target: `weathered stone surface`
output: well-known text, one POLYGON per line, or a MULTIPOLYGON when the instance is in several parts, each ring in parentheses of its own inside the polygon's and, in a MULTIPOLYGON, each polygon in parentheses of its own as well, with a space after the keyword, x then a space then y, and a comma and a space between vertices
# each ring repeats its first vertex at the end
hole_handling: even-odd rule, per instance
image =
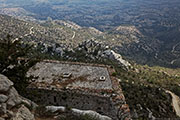
POLYGON ((23 104, 18 110, 18 113, 17 111, 15 118, 14 116, 13 120, 35 120, 34 115, 30 112, 28 108, 26 108, 23 104))
POLYGON ((45 60, 38 63, 34 66, 27 72, 27 76, 32 76, 37 77, 28 87, 28 92, 27 96, 32 99, 39 104, 47 105, 64 106, 69 106, 73 108, 85 110, 92 110, 102 114, 110 117, 114 120, 118 120, 123 117, 128 119, 130 114, 128 107, 122 109, 119 115, 118 112, 121 108, 121 104, 126 104, 125 99, 123 95, 118 80, 112 74, 116 71, 109 66, 92 64, 83 63, 63 62, 51 60, 45 60), (64 73, 69 74, 70 72, 70 77, 64 77, 64 73), (31 93, 37 93, 35 95, 31 93), (120 116, 122 112, 123 116, 120 116))
POLYGON ((14 117, 14 113, 11 111, 7 110, 7 111, 6 115, 10 118, 14 117))
POLYGON ((119 63, 119 64, 123 66, 127 69, 132 65, 128 62, 129 61, 124 60, 120 54, 116 53, 112 50, 107 50, 103 52, 101 56, 104 57, 106 57, 113 60, 117 60, 119 63))
POLYGON ((5 119, 0 117, 0 120, 5 120, 5 119))
POLYGON ((7 102, 7 107, 10 108, 15 106, 21 103, 21 101, 22 101, 15 88, 11 88, 13 89, 10 89, 9 94, 8 98, 9 96, 9 98, 7 102))
POLYGON ((13 86, 13 82, 12 82, 6 77, 0 74, 0 117, 1 115, 0 120, 4 120, 8 118, 8 120, 34 120, 34 116, 29 110, 29 109, 24 106, 24 104, 30 107, 34 106, 35 107, 36 107, 35 103, 34 103, 31 101, 20 96, 16 90, 13 86), (19 109, 15 106, 21 106, 19 109), (14 111, 14 108, 19 110, 15 111, 14 111), (12 109, 13 107, 13 111, 12 109))
MULTIPOLYGON (((166 90, 166 92, 170 94, 172 97, 172 105, 175 111, 177 116, 180 117, 180 100, 179 96, 178 96, 170 91, 166 90)), ((153 115, 148 115, 151 116, 153 115)))
POLYGON ((21 96, 22 102, 21 100, 22 104, 23 104, 29 108, 32 108, 30 109, 34 110, 39 106, 37 104, 30 100, 21 96))
POLYGON ((71 79, 74 79, 75 81, 71 83, 70 81, 65 87, 70 87, 68 86, 77 87, 81 87, 93 89, 112 89, 111 79, 110 78, 109 73, 106 67, 101 67, 89 65, 73 64, 69 63, 65 64, 63 63, 59 63, 53 62, 55 63, 45 62, 39 62, 32 68, 28 71, 27 76, 34 76, 34 77, 38 76, 38 79, 34 80, 37 82, 42 82, 51 83, 55 80, 57 80, 61 78, 61 81, 67 81, 67 78, 61 77, 64 73, 70 73, 71 75, 71 79), (105 80, 100 80, 101 77, 105 77, 105 80), (84 79, 83 81, 78 79, 84 79))
POLYGON ((3 103, 7 101, 8 97, 6 95, 0 94, 0 103, 3 103))
MULTIPOLYGON (((94 111, 90 110, 83 110, 75 109, 71 109, 72 114, 77 115, 75 116, 88 115, 95 119, 102 120, 112 120, 110 117, 102 115, 94 111)), ((51 112, 49 113, 54 113, 58 111, 60 111, 65 112, 66 108, 62 106, 46 106, 46 111, 51 112)))
POLYGON ((0 92, 4 92, 8 91, 11 86, 13 86, 13 82, 12 82, 6 77, 0 74, 0 92))
POLYGON ((0 106, 0 115, 5 114, 6 114, 7 110, 7 107, 5 103, 1 103, 0 106))

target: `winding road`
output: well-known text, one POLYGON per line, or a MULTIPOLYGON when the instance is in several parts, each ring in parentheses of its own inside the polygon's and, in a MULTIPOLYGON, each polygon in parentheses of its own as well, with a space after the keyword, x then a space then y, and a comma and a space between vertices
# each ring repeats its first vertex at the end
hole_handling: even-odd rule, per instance
MULTIPOLYGON (((172 55, 174 53, 177 46, 180 45, 180 42, 175 45, 173 47, 171 51, 172 55)), ((175 59, 171 61, 171 64, 175 64, 173 63, 178 59, 175 59)))
POLYGON ((74 39, 76 35, 76 33, 77 32, 73 31, 74 35, 73 33, 72 39, 74 39))
POLYGON ((34 33, 32 30, 34 28, 32 27, 31 26, 29 34, 25 34, 24 37, 27 36, 28 36, 34 33))
POLYGON ((171 51, 172 53, 175 52, 176 47, 180 44, 180 42, 175 45, 173 47, 171 51))
MULTIPOLYGON (((33 34, 35 33, 31 30, 33 30, 33 26, 32 28, 31 26, 29 34, 25 34, 24 36, 20 36, 20 38, 22 38, 33 34)), ((14 43, 15 41, 19 40, 19 38, 15 38, 12 42, 14 43)))

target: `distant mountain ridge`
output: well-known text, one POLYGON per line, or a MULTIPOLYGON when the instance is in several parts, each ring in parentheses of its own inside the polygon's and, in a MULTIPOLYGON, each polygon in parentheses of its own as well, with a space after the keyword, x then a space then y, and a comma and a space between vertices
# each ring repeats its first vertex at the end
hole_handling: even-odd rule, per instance
MULTIPOLYGON (((112 74, 120 79, 117 81, 120 82, 122 86, 124 92, 129 105, 131 106, 131 110, 133 118, 150 118, 172 118, 177 117, 171 106, 172 99, 170 95, 166 93, 164 89, 170 90, 174 93, 179 96, 180 95, 179 84, 179 69, 176 70, 158 67, 149 67, 146 65, 144 66, 125 61, 124 56, 132 60, 132 59, 144 64, 148 63, 152 65, 168 65, 166 63, 171 64, 171 59, 175 59, 171 56, 171 52, 178 56, 178 50, 179 44, 175 44, 179 40, 173 42, 174 47, 168 51, 164 48, 162 51, 162 47, 165 47, 165 43, 157 39, 149 37, 140 30, 137 26, 129 25, 124 25, 118 26, 111 30, 104 32, 97 29, 93 27, 83 27, 75 23, 70 21, 56 20, 49 18, 45 21, 32 22, 28 21, 21 20, 5 15, 0 15, 0 40, 6 37, 7 33, 13 35, 13 41, 21 39, 23 43, 33 44, 39 51, 35 51, 40 59, 47 52, 51 55, 44 58, 57 59, 62 59, 59 57, 64 55, 66 61, 90 62, 98 64, 100 63, 109 65, 117 70, 112 74), (163 55, 161 57, 162 59, 159 59, 159 55, 163 55), (164 57, 168 57, 170 59, 163 59, 164 57), (130 69, 121 69, 124 67, 130 69), (58 52, 58 56, 54 55, 58 52), (122 53, 121 55, 117 53, 122 53), (70 54, 63 54, 68 53, 70 54)), ((1 48, 3 52, 7 50, 1 48)), ((13 74, 17 72, 12 71, 13 74)), ((16 84, 21 87, 19 83, 16 84)), ((12 59, 9 56, 8 59, 12 59)), ((24 44, 21 45, 24 47, 24 44)))
MULTIPOLYGON (((165 0, 150 0, 152 1, 144 0, 113 0, 113 2, 108 0, 75 0, 52 0, 54 1, 46 0, 31 0, 24 2, 24 0, 0 0, 0 13, 20 18, 21 19, 33 21, 37 22, 40 21, 44 21, 50 18, 57 21, 60 20, 66 21, 70 21, 77 24, 83 28, 93 27, 95 31, 103 31, 104 34, 98 35, 93 31, 89 31, 93 34, 101 41, 106 41, 106 43, 113 47, 115 51, 120 53, 130 59, 142 64, 157 65, 169 67, 180 67, 180 45, 179 41, 180 35, 180 17, 178 13, 180 12, 180 4, 179 0, 171 0, 173 1, 165 0), (131 31, 129 28, 133 28, 131 31), (127 30, 130 30, 128 33, 127 30)), ((90 37, 85 37, 85 39, 91 39, 92 35, 85 35, 90 37)), ((74 32, 70 33, 73 37, 74 32)), ((81 42, 83 38, 79 38, 81 42)), ((57 24, 61 24, 59 21, 57 24)), ((75 40, 77 37, 75 35, 75 40)))
POLYGON ((121 54, 128 59, 133 60, 141 64, 157 65, 171 67, 179 67, 180 53, 179 55, 180 43, 179 45, 178 40, 168 44, 174 47, 167 49, 167 44, 158 39, 150 38, 141 32, 137 27, 128 25, 118 26, 117 28, 107 32, 102 32, 92 27, 82 27, 72 22, 68 21, 57 20, 53 20, 50 18, 46 21, 35 22, 31 22, 20 20, 4 15, 0 15, 0 22, 2 23, 0 26, 1 30, 0 35, 3 39, 7 34, 13 34, 14 38, 18 37, 23 38, 24 42, 28 42, 32 44, 46 44, 46 46, 51 46, 57 44, 68 46, 71 48, 73 48, 77 46, 84 41, 92 39, 103 43, 108 46, 116 52, 121 54))
POLYGON ((39 23, 30 22, 16 19, 5 15, 0 15, 0 22, 2 23, 0 26, 1 30, 0 35, 3 39, 4 38, 6 34, 11 34, 15 37, 22 37, 27 41, 25 42, 30 42, 34 41, 36 42, 55 43, 62 44, 71 45, 71 47, 75 47, 76 46, 83 41, 93 39, 108 45, 110 46, 117 45, 121 46, 123 44, 127 44, 132 42, 135 41, 133 37, 131 38, 124 34, 119 35, 111 34, 107 33, 109 32, 102 32, 94 28, 90 27, 91 28, 83 27, 82 27, 72 22, 67 22, 59 20, 51 20, 43 21, 39 23))

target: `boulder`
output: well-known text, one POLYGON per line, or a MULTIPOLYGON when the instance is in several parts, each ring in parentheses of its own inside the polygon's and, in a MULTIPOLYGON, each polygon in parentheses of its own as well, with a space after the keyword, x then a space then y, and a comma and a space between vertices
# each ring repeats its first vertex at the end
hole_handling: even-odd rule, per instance
POLYGON ((17 111, 15 118, 14 116, 13 120, 35 120, 34 115, 30 112, 28 108, 26 108, 23 104, 18 110, 18 113, 17 111))
POLYGON ((39 106, 37 104, 30 100, 21 96, 22 102, 21 100, 22 104, 23 104, 29 108, 32 108, 30 109, 34 110, 39 106))
MULTIPOLYGON (((102 120, 113 120, 109 117, 104 115, 102 115, 94 111, 90 110, 81 110, 72 108, 71 110, 72 114, 74 114, 76 116, 86 115, 90 116, 95 119, 102 120)), ((46 112, 51 113, 56 113, 58 111, 65 112, 66 110, 66 108, 62 106, 46 106, 46 112)))
POLYGON ((0 103, 3 103, 7 101, 8 97, 6 95, 0 94, 0 103))
POLYGON ((0 120, 5 120, 5 119, 0 117, 0 120))
POLYGON ((7 102, 7 107, 10 109, 15 106, 21 104, 22 100, 19 95, 15 88, 11 88, 9 91, 9 97, 8 95, 9 98, 7 102))
POLYGON ((0 115, 6 114, 7 110, 7 108, 6 103, 1 103, 0 106, 0 115))
POLYGON ((32 102, 31 101, 20 96, 16 90, 13 86, 13 82, 12 82, 6 77, 0 74, 0 120, 10 119, 11 120, 35 120, 34 115, 30 112, 28 108, 24 106, 24 104, 28 106, 28 107, 32 107, 32 106, 36 107, 36 105, 32 102))
POLYGON ((0 92, 5 92, 9 90, 12 85, 13 87, 13 82, 10 81, 7 77, 0 74, 0 92))

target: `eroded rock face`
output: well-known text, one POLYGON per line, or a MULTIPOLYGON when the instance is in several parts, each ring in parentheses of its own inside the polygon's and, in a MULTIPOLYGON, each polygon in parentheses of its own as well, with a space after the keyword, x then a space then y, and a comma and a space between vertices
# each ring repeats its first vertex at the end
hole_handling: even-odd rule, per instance
POLYGON ((0 103, 3 103, 7 101, 8 97, 8 96, 1 94, 0 95, 0 103))
POLYGON ((5 120, 5 119, 0 117, 0 120, 5 120))
POLYGON ((0 115, 5 114, 6 114, 7 110, 7 107, 5 103, 1 103, 0 106, 0 115))
POLYGON ((108 50, 104 51, 101 55, 102 57, 106 57, 110 59, 118 61, 119 64, 127 69, 128 69, 132 66, 131 65, 128 61, 124 60, 120 54, 116 53, 112 50, 108 50))
POLYGON ((14 87, 12 87, 9 91, 9 93, 8 98, 9 98, 7 102, 6 103, 9 109, 10 109, 15 106, 21 104, 22 100, 14 87))
POLYGON ((13 82, 11 82, 8 78, 3 75, 0 74, 0 120, 10 119, 11 120, 35 120, 34 116, 26 106, 25 108, 25 105, 29 107, 33 107, 34 104, 30 101, 27 100, 20 96, 16 90, 13 86, 13 82))
POLYGON ((13 120, 34 120, 34 115, 30 112, 28 108, 23 105, 18 109, 18 110, 15 117, 14 116, 13 120))
MULTIPOLYGON (((102 120, 112 120, 110 117, 102 115, 94 111, 90 110, 81 110, 72 108, 71 111, 73 115, 78 116, 86 115, 90 116, 95 119, 102 120)), ((46 106, 45 111, 52 114, 56 113, 58 111, 65 112, 66 110, 66 108, 62 106, 46 106)))
POLYGON ((13 86, 13 82, 10 81, 7 77, 0 74, 0 92, 6 92, 11 88, 9 87, 13 86))
POLYGON ((121 55, 117 53, 113 50, 104 44, 97 41, 92 40, 89 40, 82 42, 77 49, 82 51, 85 52, 86 52, 86 56, 88 56, 92 58, 93 59, 104 59, 104 58, 117 61, 119 64, 121 66, 128 70, 128 69, 132 67, 130 63, 128 61, 124 60, 122 56, 121 55))

